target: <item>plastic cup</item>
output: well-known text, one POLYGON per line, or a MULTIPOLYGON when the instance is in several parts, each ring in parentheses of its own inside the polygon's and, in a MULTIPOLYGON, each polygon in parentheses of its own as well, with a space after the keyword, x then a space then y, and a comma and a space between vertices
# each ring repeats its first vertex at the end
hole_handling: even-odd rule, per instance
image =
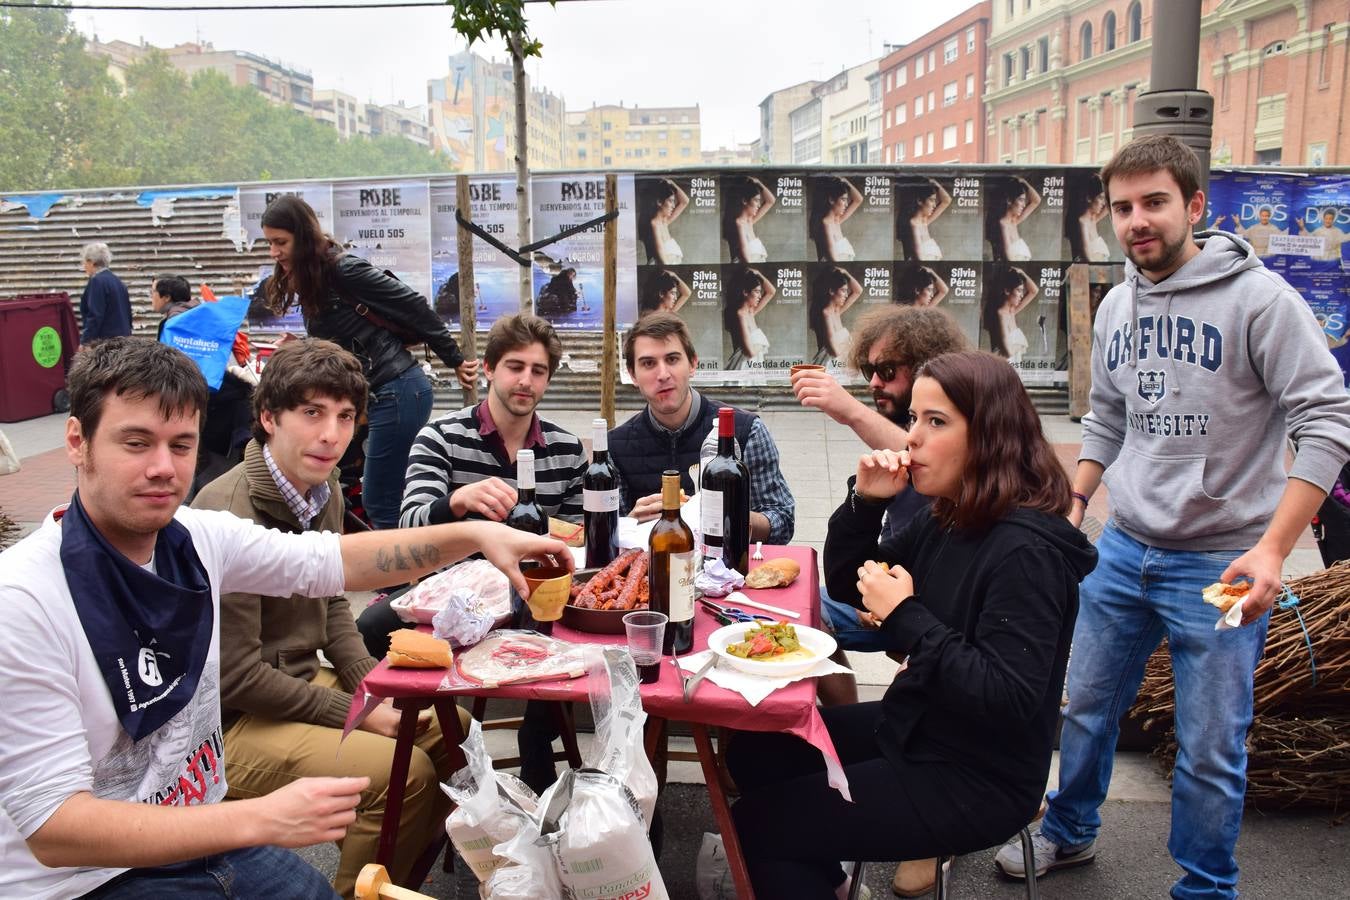
POLYGON ((659 679, 659 666, 662 655, 662 645, 668 618, 666 614, 653 611, 636 611, 625 614, 622 620, 624 624, 628 648, 638 670, 643 683, 651 683, 659 679))
POLYGON ((560 619, 568 600, 572 581, 572 572, 562 567, 540 566, 529 569, 524 572, 525 579, 530 589, 530 593, 526 601, 531 615, 537 622, 551 622, 560 619))

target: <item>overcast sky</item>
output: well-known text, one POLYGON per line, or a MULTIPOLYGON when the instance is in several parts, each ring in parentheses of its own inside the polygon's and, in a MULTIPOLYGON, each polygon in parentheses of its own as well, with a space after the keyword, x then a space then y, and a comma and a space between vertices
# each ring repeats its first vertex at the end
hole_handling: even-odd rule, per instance
MULTIPOLYGON (((566 0, 553 9, 542 3, 527 6, 531 32, 544 43, 543 58, 526 64, 534 82, 562 95, 569 110, 622 101, 628 105, 700 105, 704 149, 758 138, 758 103, 771 91, 813 78, 819 79, 881 54, 883 43, 908 43, 973 4, 962 0, 566 0)), ((451 29, 448 9, 220 12, 73 11, 73 22, 86 35, 166 46, 199 39, 221 49, 248 50, 312 72, 316 89, 339 88, 365 101, 424 103, 426 80, 446 75, 448 56, 465 45, 451 29)), ((214 0, 140 0, 167 5, 204 5, 214 0)), ((501 44, 479 45, 477 52, 506 58, 501 44)))

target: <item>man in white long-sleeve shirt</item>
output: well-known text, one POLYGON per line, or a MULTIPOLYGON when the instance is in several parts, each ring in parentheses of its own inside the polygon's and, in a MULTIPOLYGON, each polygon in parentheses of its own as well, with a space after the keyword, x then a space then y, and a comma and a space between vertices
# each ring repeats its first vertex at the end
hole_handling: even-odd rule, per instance
POLYGON ((332 897, 326 880, 285 848, 342 838, 365 778, 306 778, 258 799, 220 805, 226 790, 220 729, 218 615, 221 592, 319 596, 410 580, 469 553, 481 552, 526 593, 517 564, 522 557, 566 553, 562 544, 487 522, 341 536, 329 533, 281 534, 227 514, 180 508, 193 474, 201 413, 208 397, 205 382, 191 360, 164 344, 116 337, 85 348, 71 367, 66 451, 77 472, 77 490, 68 506, 52 514, 39 530, 0 556, 0 670, 6 675, 6 703, 0 731, 0 893, 31 898, 167 896, 232 885, 233 896, 332 897))

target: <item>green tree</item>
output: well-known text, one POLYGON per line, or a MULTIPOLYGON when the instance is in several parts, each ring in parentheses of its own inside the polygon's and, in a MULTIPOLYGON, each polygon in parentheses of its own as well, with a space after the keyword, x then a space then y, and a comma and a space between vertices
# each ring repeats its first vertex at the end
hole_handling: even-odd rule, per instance
POLYGON ((0 135, 4 136, 5 152, 0 154, 0 191, 33 190, 106 184, 112 175, 107 157, 117 106, 117 85, 106 73, 104 63, 84 52, 84 40, 70 25, 66 9, 54 6, 40 9, 0 8, 0 135))

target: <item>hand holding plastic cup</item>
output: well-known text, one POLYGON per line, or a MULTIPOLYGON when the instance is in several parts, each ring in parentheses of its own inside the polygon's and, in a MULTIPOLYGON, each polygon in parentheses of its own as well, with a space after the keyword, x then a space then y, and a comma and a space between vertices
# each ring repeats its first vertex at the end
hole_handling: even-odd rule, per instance
POLYGON ((624 614, 623 619, 628 648, 637 667, 642 683, 653 683, 659 679, 664 633, 668 620, 667 614, 653 611, 636 611, 624 614))

